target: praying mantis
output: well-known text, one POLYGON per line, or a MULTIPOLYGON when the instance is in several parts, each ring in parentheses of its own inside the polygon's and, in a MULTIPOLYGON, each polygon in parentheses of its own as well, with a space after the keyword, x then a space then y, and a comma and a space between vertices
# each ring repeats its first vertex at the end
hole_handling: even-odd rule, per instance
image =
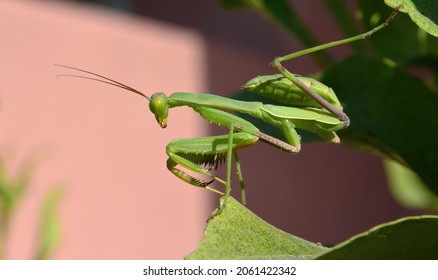
POLYGON ((55 65, 79 72, 83 75, 67 74, 58 76, 78 77, 94 80, 115 86, 141 96, 149 102, 149 108, 160 127, 166 128, 170 109, 182 106, 187 106, 199 114, 202 118, 211 123, 228 128, 228 134, 195 138, 175 139, 166 146, 166 152, 168 156, 167 169, 181 180, 194 186, 204 188, 222 196, 220 210, 225 207, 231 191, 231 171, 234 160, 241 191, 241 198, 242 204, 246 203, 244 182, 238 155, 238 150, 251 146, 260 140, 269 144, 285 152, 295 154, 301 150, 300 137, 295 129, 303 129, 316 134, 327 142, 336 143, 341 142, 335 131, 348 127, 350 122, 333 90, 329 87, 311 78, 295 75, 282 66, 282 62, 328 48, 345 44, 368 37, 387 26, 397 13, 399 7, 390 15, 386 21, 369 31, 346 39, 335 41, 276 58, 272 63, 273 68, 277 70, 279 74, 262 76, 251 79, 241 89, 281 102, 285 105, 266 104, 256 101, 242 101, 211 94, 198 94, 186 92, 175 92, 168 96, 161 92, 148 96, 140 91, 110 78, 85 70, 65 65, 55 65), (252 116, 280 130, 287 141, 281 140, 260 131, 254 124, 236 115, 236 113, 252 116), (214 175, 213 170, 226 161, 226 176, 225 180, 214 175), (204 175, 212 179, 207 181, 189 174, 178 166, 196 173, 204 175), (214 181, 219 182, 225 186, 225 193, 210 186, 214 181), (83 76, 87 74, 92 76, 83 76))

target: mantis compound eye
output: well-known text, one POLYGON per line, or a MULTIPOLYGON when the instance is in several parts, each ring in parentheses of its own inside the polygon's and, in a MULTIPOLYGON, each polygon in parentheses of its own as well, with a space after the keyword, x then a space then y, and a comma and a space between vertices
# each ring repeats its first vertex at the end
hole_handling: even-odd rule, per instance
POLYGON ((167 127, 168 107, 167 98, 165 94, 161 92, 157 92, 151 96, 149 107, 152 113, 154 114, 157 121, 159 125, 163 128, 167 127))

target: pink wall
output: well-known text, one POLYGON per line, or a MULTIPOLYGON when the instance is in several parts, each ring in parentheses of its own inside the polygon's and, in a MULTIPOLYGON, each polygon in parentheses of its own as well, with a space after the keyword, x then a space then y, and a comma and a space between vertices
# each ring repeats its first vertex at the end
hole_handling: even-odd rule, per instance
MULTIPOLYGON (((165 168, 165 146, 171 139, 211 134, 211 129, 196 114, 184 108, 172 110, 167 130, 160 129, 149 111, 145 100, 116 88, 85 80, 55 78, 57 74, 73 72, 54 67, 54 63, 66 64, 90 70, 110 77, 139 89, 149 95, 157 91, 171 92, 176 91, 230 93, 254 75, 273 73, 268 63, 273 56, 234 43, 208 39, 192 30, 148 19, 128 16, 90 6, 51 1, 0 1, 0 103, 0 153, 9 154, 9 163, 16 166, 25 156, 36 150, 47 154, 35 171, 32 187, 16 216, 12 229, 8 258, 31 258, 39 205, 43 196, 53 184, 61 183, 66 191, 60 210, 63 227, 63 240, 53 258, 60 259, 180 259, 193 250, 200 239, 209 213, 217 203, 217 197, 203 190, 190 187, 176 179, 165 168)), ((241 152, 241 159, 247 184, 248 207, 276 226, 307 239, 327 243, 338 242, 375 224, 409 214, 395 203, 387 190, 384 175, 378 158, 338 146, 323 144, 305 144, 300 155, 292 156, 273 150, 270 146, 260 143, 241 152)), ((302 74, 307 66, 301 62, 296 64, 302 74)), ((316 9, 303 7, 305 13, 316 9)))
POLYGON ((109 76, 143 90, 147 95, 159 91, 171 92, 179 90, 204 92, 204 51, 203 42, 199 35, 189 30, 142 19, 138 19, 102 10, 53 2, 13 1, 0 1, 0 55, 1 67, 0 100, 0 153, 9 152, 11 161, 18 162, 34 150, 42 150, 47 154, 36 169, 31 190, 17 213, 12 230, 8 258, 30 258, 35 231, 38 207, 43 196, 53 184, 61 183, 66 190, 61 206, 61 214, 63 226, 63 240, 55 257, 62 259, 92 259, 181 258, 191 252, 202 236, 204 225, 209 213, 206 209, 209 194, 202 190, 188 187, 167 171, 165 146, 171 139, 206 134, 201 120, 192 118, 194 114, 188 110, 175 110, 170 117, 168 129, 162 130, 148 110, 145 100, 114 87, 79 79, 56 79, 56 74, 72 72, 52 66, 58 63, 84 68, 109 76))

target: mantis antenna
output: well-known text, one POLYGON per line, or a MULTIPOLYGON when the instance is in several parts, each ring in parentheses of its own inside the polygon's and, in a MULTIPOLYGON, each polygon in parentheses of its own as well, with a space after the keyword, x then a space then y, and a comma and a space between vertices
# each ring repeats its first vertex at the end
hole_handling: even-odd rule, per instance
POLYGON ((56 76, 57 78, 60 77, 73 77, 87 79, 96 81, 112 85, 132 92, 141 96, 145 98, 149 101, 152 99, 140 91, 133 88, 124 84, 99 74, 93 72, 70 66, 58 64, 54 64, 55 66, 74 70, 92 75, 98 78, 89 77, 80 75, 68 74, 61 74, 56 76), (101 79, 97 79, 99 78, 103 78, 101 79))

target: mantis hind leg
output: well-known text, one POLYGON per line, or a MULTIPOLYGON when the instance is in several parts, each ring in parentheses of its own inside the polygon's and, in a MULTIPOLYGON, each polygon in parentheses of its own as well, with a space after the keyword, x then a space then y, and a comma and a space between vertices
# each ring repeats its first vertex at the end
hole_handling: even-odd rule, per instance
MULTIPOLYGON (((301 147, 300 141, 300 137, 294 127, 293 123, 288 120, 282 120, 280 128, 282 131, 285 137, 288 142, 285 142, 277 138, 271 136, 260 131, 247 132, 257 137, 262 141, 275 147, 285 152, 292 153, 297 153, 300 151, 301 147)), ((245 127, 238 124, 235 124, 235 128, 246 132, 245 127)), ((237 159, 236 166, 237 168, 238 161, 237 159)))
POLYGON ((242 173, 239 159, 237 151, 234 151, 233 153, 236 166, 236 169, 240 185, 241 191, 241 201, 244 206, 246 203, 246 197, 245 186, 242 173))
MULTIPOLYGON (((222 201, 220 208, 212 215, 214 216, 220 213, 226 206, 228 199, 231 194, 231 167, 232 163, 231 162, 234 154, 234 159, 239 180, 241 189, 241 200, 243 205, 246 205, 245 188, 242 172, 240 167, 240 163, 237 152, 234 148, 233 142, 234 138, 234 126, 232 123, 229 128, 228 140, 227 157, 226 179, 226 183, 225 194, 222 201)), ((254 136, 248 134, 249 137, 254 137, 254 139, 258 139, 254 136)))
POLYGON ((225 195, 222 202, 219 212, 226 206, 227 202, 228 199, 231 193, 231 165, 233 149, 233 142, 234 128, 232 124, 231 124, 229 128, 228 143, 227 152, 227 156, 226 177, 226 182, 225 195))

